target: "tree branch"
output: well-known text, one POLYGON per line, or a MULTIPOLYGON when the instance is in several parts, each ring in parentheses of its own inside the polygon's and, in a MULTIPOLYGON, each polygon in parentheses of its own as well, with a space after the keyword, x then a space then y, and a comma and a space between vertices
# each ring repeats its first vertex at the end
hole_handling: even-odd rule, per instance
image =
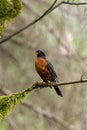
MULTIPOLYGON (((87 81, 87 79, 82 79, 82 78, 79 80, 72 81, 64 82, 59 82, 61 83, 57 82, 53 82, 49 83, 41 82, 42 83, 38 82, 37 82, 32 85, 32 90, 31 89, 31 88, 29 88, 23 91, 25 91, 26 92, 34 90, 33 89, 43 88, 47 87, 45 88, 50 87, 52 87, 56 85, 58 86, 69 85, 73 84, 86 83, 87 81)), ((5 93, 9 94, 11 92, 9 91, 5 89, 5 90, 1 88, 0 87, 0 91, 4 94, 7 94, 5 93)))
POLYGON ((74 2, 65 2, 64 0, 61 2, 57 4, 55 3, 58 1, 56 0, 55 0, 51 6, 38 18, 37 18, 27 25, 15 32, 9 36, 1 40, 0 43, 1 44, 5 42, 15 36, 23 31, 29 27, 30 27, 34 24, 41 20, 42 19, 50 13, 55 9, 61 5, 65 4, 68 5, 87 5, 87 2, 78 2, 80 3, 74 2), (56 5, 55 5, 55 4, 56 4, 56 5))
POLYGON ((71 3, 73 2, 67 2, 63 1, 64 4, 73 5, 86 5, 87 3, 87 2, 78 2, 80 3, 75 2, 71 3))
POLYGON ((65 85, 76 84, 83 83, 87 82, 87 79, 83 79, 85 80, 82 79, 80 80, 78 80, 67 82, 55 83, 52 84, 55 85, 62 86, 65 85))
POLYGON ((1 44, 6 41, 12 38, 13 37, 26 29, 36 23, 41 19, 46 16, 49 12, 54 6, 57 1, 58 0, 55 0, 51 6, 38 18, 33 21, 27 25, 17 31, 11 35, 4 39, 0 41, 0 45, 1 44))

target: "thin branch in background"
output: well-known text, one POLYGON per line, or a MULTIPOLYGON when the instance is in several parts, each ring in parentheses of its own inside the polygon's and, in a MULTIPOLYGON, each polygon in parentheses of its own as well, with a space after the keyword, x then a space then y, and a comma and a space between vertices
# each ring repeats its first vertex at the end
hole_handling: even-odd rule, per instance
POLYGON ((74 126, 67 123, 67 122, 62 120, 57 116, 56 115, 45 111, 39 107, 37 107, 32 104, 27 102, 24 102, 21 104, 25 106, 29 109, 31 109, 35 112, 41 115, 46 118, 53 120, 58 123, 64 128, 68 130, 75 130, 74 126))
POLYGON ((13 54, 4 46, 0 46, 0 50, 3 54, 7 56, 14 62, 16 66, 20 69, 20 66, 17 59, 16 59, 14 55, 13 57, 13 54))
POLYGON ((28 28, 28 27, 31 27, 33 24, 37 23, 39 21, 44 18, 45 16, 47 16, 48 14, 51 13, 53 10, 60 6, 60 5, 67 4, 67 5, 87 5, 87 2, 83 2, 81 3, 80 1, 79 3, 75 3, 75 2, 65 2, 65 1, 63 1, 57 4, 57 5, 55 5, 57 1, 57 0, 54 1, 53 4, 39 18, 37 18, 30 23, 9 36, 3 39, 0 41, 0 44, 1 44, 12 38, 13 37, 17 35, 18 34, 28 28), (55 6, 54 5, 55 5, 55 6))
POLYGON ((53 9, 53 7, 57 1, 58 0, 55 0, 51 6, 38 18, 33 21, 24 27, 14 33, 1 41, 0 40, 0 44, 1 44, 6 41, 12 38, 13 37, 26 29, 36 23, 45 16, 46 16, 51 9, 52 7, 53 9))
POLYGON ((50 28, 48 24, 50 23, 44 22, 45 25, 47 30, 50 32, 50 34, 55 37, 56 41, 59 41, 58 44, 60 44, 66 50, 67 54, 64 55, 68 56, 74 59, 79 62, 82 69, 86 68, 86 64, 83 62, 83 59, 84 59, 77 51, 75 51, 75 49, 74 50, 75 52, 73 53, 73 51, 70 49, 69 45, 66 45, 64 40, 61 38, 61 36, 60 36, 61 34, 58 34, 58 30, 57 30, 55 28, 51 26, 50 28), (50 29, 51 28, 51 29, 50 29))
POLYGON ((12 119, 13 118, 8 117, 6 120, 11 127, 11 128, 15 130, 19 130, 17 125, 16 124, 12 119))
MULTIPOLYGON (((7 49, 9 48, 5 48, 7 47, 1 45, 0 48, 1 53, 3 54, 10 59, 12 60, 10 60, 13 64, 14 62, 14 64, 17 68, 18 70, 22 75, 25 74, 25 70, 21 68, 21 66, 18 61, 16 57, 7 49)), ((12 40, 15 41, 17 40, 12 40)), ((21 44, 16 44, 19 45, 21 44)), ((15 42, 14 41, 14 43, 15 43, 15 42)))

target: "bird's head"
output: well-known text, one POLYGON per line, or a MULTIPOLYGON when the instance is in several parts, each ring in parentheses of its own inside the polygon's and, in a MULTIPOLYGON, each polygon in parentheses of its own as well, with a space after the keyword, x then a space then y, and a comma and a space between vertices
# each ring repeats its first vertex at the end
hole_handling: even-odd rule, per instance
POLYGON ((46 58, 46 57, 45 53, 41 50, 36 50, 38 51, 33 51, 36 53, 37 57, 41 57, 46 58))

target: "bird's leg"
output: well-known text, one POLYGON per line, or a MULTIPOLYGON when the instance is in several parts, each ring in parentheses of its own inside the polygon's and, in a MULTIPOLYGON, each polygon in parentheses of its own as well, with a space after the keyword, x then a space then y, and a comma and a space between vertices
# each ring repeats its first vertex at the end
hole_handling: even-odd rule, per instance
POLYGON ((52 88, 53 84, 50 80, 49 82, 50 86, 48 87, 52 88))
POLYGON ((45 81, 46 86, 52 88, 52 86, 50 84, 52 83, 49 81, 45 81))
MULTIPOLYGON (((49 86, 51 89, 53 85, 54 84, 50 81, 42 81, 41 84, 41 86, 45 86, 43 85, 48 86, 49 86)), ((42 88, 44 87, 40 87, 40 89, 42 88)))
POLYGON ((52 89, 53 83, 53 82, 50 82, 50 86, 52 89))

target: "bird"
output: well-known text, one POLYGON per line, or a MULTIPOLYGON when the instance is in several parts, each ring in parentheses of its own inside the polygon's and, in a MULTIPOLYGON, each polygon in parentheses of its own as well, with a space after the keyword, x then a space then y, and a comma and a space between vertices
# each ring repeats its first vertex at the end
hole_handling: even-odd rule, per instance
MULTIPOLYGON (((48 61, 45 53, 41 50, 37 50, 33 52, 35 53, 37 57, 35 61, 35 68, 37 72, 41 78, 44 82, 56 82, 57 76, 57 75, 55 71, 53 66, 50 61, 48 61)), ((57 95, 62 97, 63 96, 58 86, 57 85, 53 85, 54 88, 57 94, 57 95)))

